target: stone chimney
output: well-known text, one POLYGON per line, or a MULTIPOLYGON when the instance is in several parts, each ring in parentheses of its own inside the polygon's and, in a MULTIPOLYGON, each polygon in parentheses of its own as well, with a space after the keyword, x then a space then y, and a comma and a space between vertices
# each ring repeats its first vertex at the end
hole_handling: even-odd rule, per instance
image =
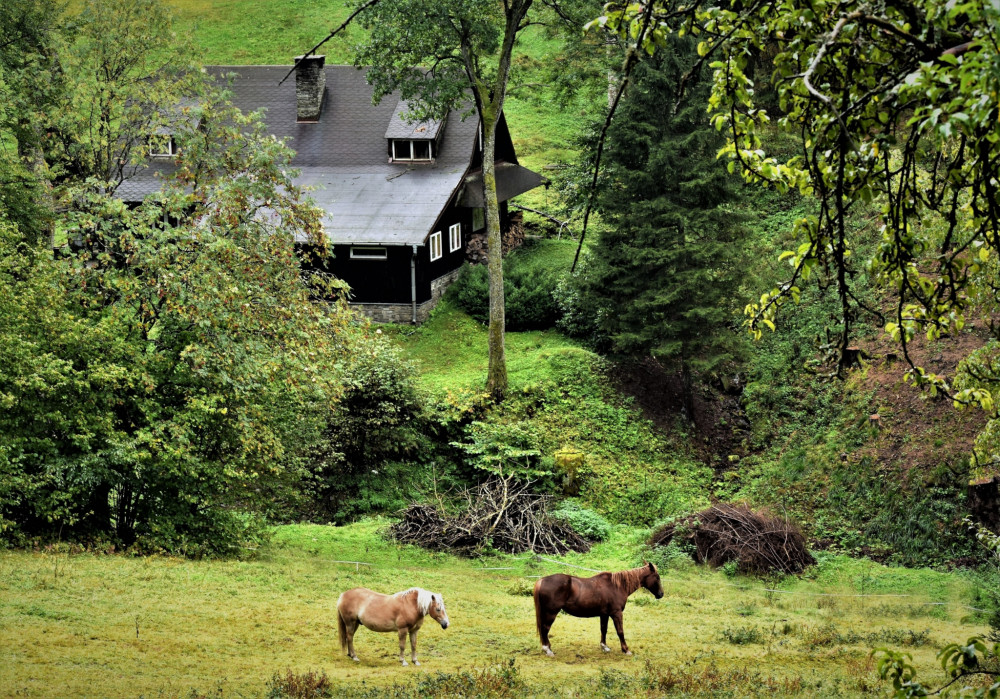
POLYGON ((325 55, 310 55, 305 59, 301 56, 296 56, 296 84, 297 122, 319 122, 325 89, 325 55))

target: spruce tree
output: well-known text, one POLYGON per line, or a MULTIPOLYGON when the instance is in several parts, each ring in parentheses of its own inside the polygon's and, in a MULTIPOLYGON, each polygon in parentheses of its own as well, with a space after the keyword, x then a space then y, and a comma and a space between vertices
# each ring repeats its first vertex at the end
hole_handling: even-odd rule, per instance
POLYGON ((679 86, 696 59, 693 42, 675 39, 669 48, 637 66, 631 86, 608 133, 604 174, 595 205, 609 228, 596 241, 582 280, 582 301, 615 355, 633 357, 650 356, 682 372, 685 412, 693 419, 692 372, 709 372, 731 357, 736 340, 730 326, 734 319, 734 294, 739 285, 743 232, 734 204, 737 192, 724 166, 715 157, 724 140, 710 124, 704 107, 710 85, 708 73, 689 77, 682 95, 679 86))

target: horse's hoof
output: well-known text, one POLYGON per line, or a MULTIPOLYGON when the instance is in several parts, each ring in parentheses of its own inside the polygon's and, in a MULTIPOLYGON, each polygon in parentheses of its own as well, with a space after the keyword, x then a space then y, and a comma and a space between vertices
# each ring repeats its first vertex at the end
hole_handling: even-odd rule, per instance
POLYGON ((624 654, 627 656, 631 656, 634 654, 630 651, 624 651, 624 654))
POLYGON ((360 662, 360 661, 359 657, 355 656, 351 657, 351 659, 355 662, 360 662))
POLYGON ((553 657, 556 655, 555 654, 551 649, 547 647, 543 647, 543 650, 548 657, 553 657))
POLYGON ((402 662, 402 666, 404 667, 408 666, 408 662, 404 660, 402 662))
POLYGON ((413 659, 412 664, 415 666, 419 666, 422 664, 418 661, 413 659))
POLYGON ((604 644, 600 644, 602 649, 605 653, 610 652, 611 652, 611 648, 604 644))

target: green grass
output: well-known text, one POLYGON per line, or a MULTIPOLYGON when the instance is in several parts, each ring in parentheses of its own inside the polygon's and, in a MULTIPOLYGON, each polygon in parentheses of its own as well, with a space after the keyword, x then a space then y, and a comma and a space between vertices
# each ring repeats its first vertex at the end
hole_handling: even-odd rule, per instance
MULTIPOLYGON (((888 569, 871 563, 827 555, 806 577, 781 580, 779 589, 793 594, 768 593, 760 581, 729 577, 689 565, 662 571, 666 596, 658 602, 645 592, 637 592, 625 614, 625 630, 636 657, 599 651, 597 621, 560 616, 553 629, 554 660, 541 655, 535 635, 530 576, 576 570, 545 561, 505 556, 474 561, 389 544, 377 534, 388 522, 374 518, 347 527, 291 526, 278 528, 274 545, 254 561, 199 561, 48 552, 5 552, 0 555, 0 696, 189 696, 192 691, 222 697, 262 696, 273 673, 324 671, 336 685, 379 687, 434 673, 484 667, 513 657, 532 695, 592 696, 592 681, 641 673, 647 660, 657 668, 719 673, 736 678, 749 669, 790 683, 807 696, 853 696, 877 684, 868 658, 869 640, 884 639, 918 643, 909 647, 924 679, 939 678, 933 655, 941 645, 982 631, 959 606, 921 606, 925 602, 963 603, 969 591, 961 579, 927 570, 888 569), (342 656, 336 640, 335 603, 340 591, 359 585, 390 592, 418 584, 444 595, 452 624, 446 631, 428 624, 420 634, 421 668, 399 668, 395 636, 361 631, 356 639, 361 664, 342 656), (825 597, 820 594, 859 594, 859 576, 866 577, 865 591, 912 597, 825 597), (340 560, 369 562, 371 567, 336 563, 340 560)), ((585 555, 567 555, 565 562, 594 569, 620 569, 640 563, 644 531, 617 527, 609 540, 585 555)), ((719 695, 752 694, 753 687, 734 685, 719 695)))
MULTIPOLYGON (((695 460, 680 433, 671 437, 657 430, 630 401, 616 392, 606 374, 607 364, 601 357, 555 331, 507 332, 506 353, 510 385, 509 396, 503 405, 478 418, 496 422, 528 423, 539 436, 542 455, 549 458, 561 448, 572 447, 585 453, 585 463, 580 472, 581 497, 612 520, 646 525, 665 517, 706 506, 711 470, 695 460)), ((488 364, 486 328, 450 304, 447 295, 426 324, 417 329, 395 328, 390 331, 417 367, 419 383, 438 399, 454 404, 476 404, 475 396, 482 394, 488 364)))

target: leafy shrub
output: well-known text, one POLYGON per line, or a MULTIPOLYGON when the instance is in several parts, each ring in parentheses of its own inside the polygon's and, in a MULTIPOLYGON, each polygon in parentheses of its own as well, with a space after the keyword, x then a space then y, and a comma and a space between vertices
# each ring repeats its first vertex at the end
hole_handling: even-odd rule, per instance
POLYGON ((563 501, 549 513, 551 517, 568 525, 584 538, 593 541, 604 541, 611 534, 611 525, 603 516, 583 506, 575 500, 569 499, 563 501))
POLYGON ((433 458, 434 452, 426 437, 425 404, 416 388, 412 366, 403 359, 400 350, 379 335, 372 335, 362 339, 344 377, 347 388, 328 420, 325 445, 308 468, 313 511, 303 514, 342 523, 367 513, 397 509, 405 505, 414 492, 415 486, 427 473, 419 464, 423 454, 433 458))
POLYGON ((467 464, 476 470, 490 474, 505 476, 512 475, 521 480, 540 481, 550 489, 554 483, 553 459, 541 457, 541 436, 535 424, 524 421, 496 422, 472 421, 465 431, 465 442, 451 443, 465 453, 467 464))
MULTIPOLYGON (((559 279, 559 273, 553 269, 532 262, 529 246, 511 253, 505 261, 504 276, 505 321, 507 330, 515 331, 553 328, 561 314, 553 294, 559 279)), ((488 270, 483 264, 466 268, 452 286, 451 292, 455 300, 470 316, 483 323, 488 323, 489 309, 488 270)))
MULTIPOLYGON (((628 673, 612 669, 602 669, 594 686, 594 694, 605 699, 630 699, 639 696, 730 697, 754 697, 801 696, 805 685, 803 677, 772 677, 745 666, 726 668, 721 668, 713 661, 684 664, 672 663, 664 666, 656 665, 647 660, 642 669, 628 673)), ((818 689, 819 685, 811 683, 811 687, 818 689)), ((832 697, 837 692, 828 692, 832 697)))
POLYGON ((643 558, 654 563, 660 570, 682 570, 692 568, 695 564, 693 557, 693 549, 688 542, 676 538, 666 546, 655 546, 647 548, 643 558))

